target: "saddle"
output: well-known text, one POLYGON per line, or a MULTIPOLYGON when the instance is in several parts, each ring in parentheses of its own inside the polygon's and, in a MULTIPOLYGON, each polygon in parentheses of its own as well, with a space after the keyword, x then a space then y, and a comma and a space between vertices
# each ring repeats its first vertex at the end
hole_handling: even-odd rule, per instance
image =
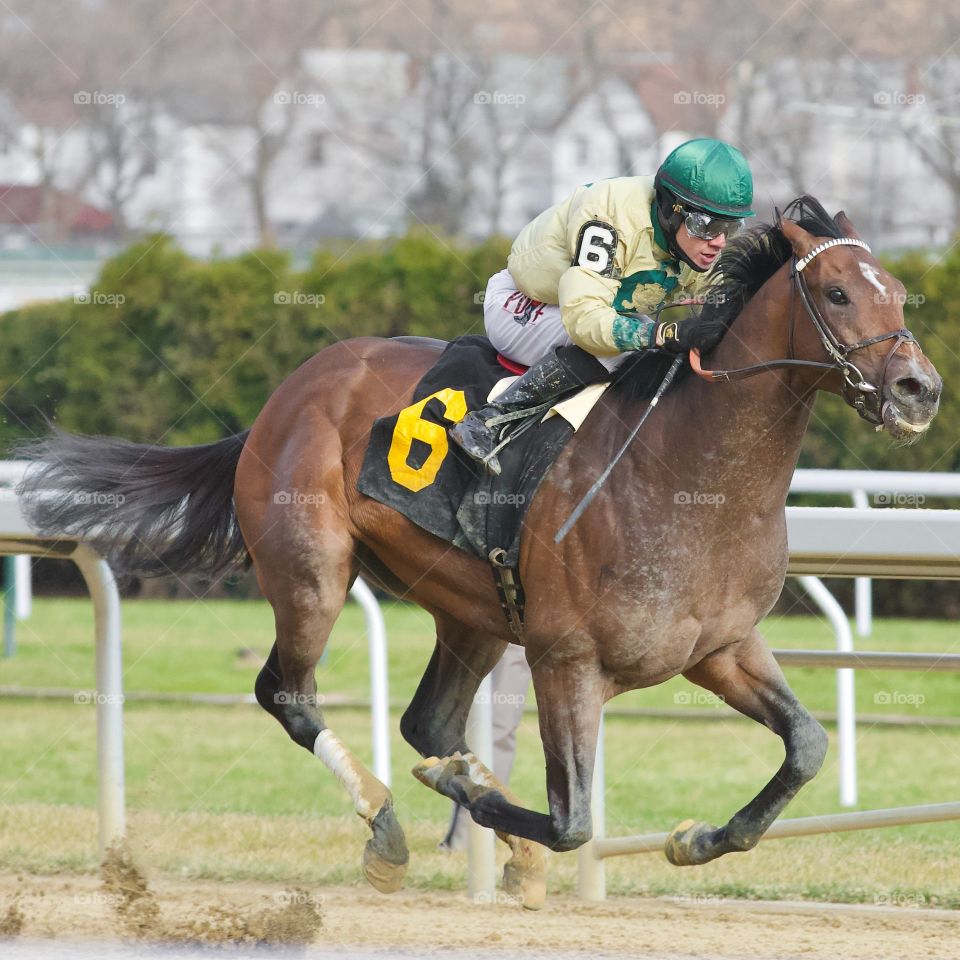
POLYGON ((544 476, 606 385, 600 383, 557 405, 562 415, 530 418, 515 426, 516 435, 500 454, 502 473, 497 477, 491 476, 447 439, 447 429, 472 409, 482 408, 499 382, 524 370, 500 357, 486 336, 468 335, 450 342, 438 360, 416 386, 411 404, 398 412, 375 420, 357 485, 360 492, 400 512, 412 522, 450 544, 490 562, 508 621, 517 636, 522 630, 522 589, 517 571, 523 519, 544 476))

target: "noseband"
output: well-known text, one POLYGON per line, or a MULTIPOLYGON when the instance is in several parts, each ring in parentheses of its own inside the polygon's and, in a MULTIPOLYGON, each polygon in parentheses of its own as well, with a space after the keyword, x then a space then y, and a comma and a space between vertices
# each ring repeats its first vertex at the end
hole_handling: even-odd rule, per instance
MULTIPOLYGON (((789 359, 767 361, 745 367, 727 370, 703 370, 698 350, 691 351, 690 364, 695 373, 711 382, 726 382, 744 379, 769 370, 791 367, 798 367, 839 371, 843 376, 842 397, 868 422, 880 426, 883 422, 882 415, 883 401, 880 387, 885 380, 887 368, 894 354, 904 342, 917 342, 912 333, 905 328, 865 339, 851 346, 845 346, 830 329, 813 300, 803 275, 803 269, 818 255, 828 249, 839 245, 858 246, 870 252, 870 248, 864 241, 853 238, 835 238, 823 242, 812 249, 801 259, 794 257, 791 269, 791 282, 831 361, 823 362, 789 359), (855 352, 887 340, 895 341, 887 353, 881 368, 880 385, 869 382, 850 358, 855 352)), ((793 353, 794 315, 791 296, 790 327, 790 353, 793 353)))

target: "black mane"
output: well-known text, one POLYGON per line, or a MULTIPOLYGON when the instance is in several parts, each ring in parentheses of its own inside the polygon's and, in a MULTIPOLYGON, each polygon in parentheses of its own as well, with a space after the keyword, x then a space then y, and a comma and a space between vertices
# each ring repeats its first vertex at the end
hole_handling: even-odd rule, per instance
MULTIPOLYGON (((701 310, 694 337, 701 352, 705 357, 719 344, 728 329, 747 303, 792 255, 792 248, 779 227, 780 219, 788 218, 816 237, 839 238, 843 235, 837 223, 813 196, 804 195, 790 202, 774 224, 761 223, 730 240, 722 252, 716 269, 721 279, 710 291, 708 301, 701 310)), ((613 380, 613 388, 633 401, 649 399, 656 391, 673 360, 672 355, 650 352, 639 353, 622 364, 613 380)), ((685 362, 674 379, 671 389, 690 373, 689 363, 685 362)))

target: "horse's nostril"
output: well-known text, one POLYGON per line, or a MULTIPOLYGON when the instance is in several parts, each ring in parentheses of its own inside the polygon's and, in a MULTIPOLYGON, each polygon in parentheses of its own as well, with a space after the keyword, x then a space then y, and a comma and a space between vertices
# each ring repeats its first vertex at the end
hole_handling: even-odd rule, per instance
POLYGON ((906 377, 896 380, 892 386, 892 390, 895 396, 901 400, 919 400, 924 398, 929 391, 923 383, 915 377, 906 377))

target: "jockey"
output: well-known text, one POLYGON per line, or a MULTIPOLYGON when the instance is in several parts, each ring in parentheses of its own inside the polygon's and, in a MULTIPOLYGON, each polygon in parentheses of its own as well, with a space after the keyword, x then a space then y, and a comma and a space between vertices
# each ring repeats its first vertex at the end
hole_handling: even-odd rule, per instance
POLYGON ((680 353, 690 350, 690 320, 660 322, 650 317, 667 303, 695 303, 716 278, 710 274, 728 237, 736 233, 752 211, 753 186, 750 168, 740 150, 717 139, 699 138, 682 143, 668 155, 655 175, 615 178, 578 187, 567 199, 543 212, 522 230, 511 247, 507 268, 490 278, 484 298, 485 333, 501 355, 530 368, 484 409, 473 411, 449 430, 453 440, 493 474, 499 474, 496 430, 486 426, 489 418, 548 402, 584 385, 609 379, 614 369, 635 350, 659 349, 680 353))

